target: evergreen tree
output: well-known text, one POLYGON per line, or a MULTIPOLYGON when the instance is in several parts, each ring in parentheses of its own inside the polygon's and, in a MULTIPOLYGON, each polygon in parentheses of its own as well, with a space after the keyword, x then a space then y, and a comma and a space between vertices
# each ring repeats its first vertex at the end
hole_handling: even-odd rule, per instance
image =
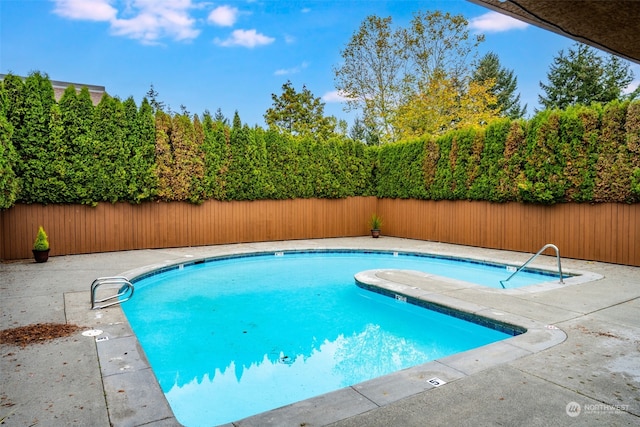
POLYGON ((22 185, 21 200, 30 203, 36 202, 47 203, 47 183, 49 171, 48 158, 51 109, 55 102, 53 88, 47 75, 35 71, 26 78, 24 88, 24 114, 20 127, 13 129, 17 137, 14 144, 20 159, 18 163, 17 173, 22 178, 22 185))
POLYGON ((224 121, 229 121, 225 119, 221 121, 213 119, 209 113, 205 112, 203 119, 204 140, 203 145, 205 178, 204 179, 205 193, 207 198, 212 198, 218 200, 226 200, 226 190, 227 172, 229 167, 230 147, 230 129, 224 121))
POLYGON ((467 197, 474 200, 487 200, 495 202, 503 201, 498 191, 499 174, 503 169, 505 161, 504 157, 505 147, 505 142, 512 122, 509 119, 504 118, 495 121, 486 127, 484 134, 484 143, 482 147, 482 153, 477 164, 478 167, 477 176, 470 187, 467 197))
POLYGON ((59 102, 65 133, 66 143, 72 145, 78 143, 78 139, 91 133, 94 110, 88 90, 84 88, 79 95, 74 86, 70 85, 65 90, 59 102))
POLYGON ((181 114, 173 116, 172 123, 172 129, 170 137, 170 143, 174 161, 172 186, 173 192, 173 200, 185 201, 189 200, 193 202, 202 201, 201 183, 204 176, 204 166, 201 153, 200 148, 197 144, 196 133, 193 123, 188 115, 181 114))
POLYGON ((165 103, 159 100, 159 93, 155 89, 152 83, 149 90, 146 94, 146 97, 152 108, 155 113, 159 111, 165 111, 165 103))
POLYGON ((95 109, 93 127, 94 156, 93 175, 93 187, 95 191, 94 201, 107 201, 114 202, 127 199, 128 192, 127 163, 128 152, 125 146, 126 140, 125 135, 126 123, 124 107, 120 100, 112 97, 105 93, 95 109))
POLYGON ((204 154, 203 150, 205 137, 203 124, 202 123, 196 114, 193 119, 194 139, 194 143, 192 147, 193 164, 190 196, 189 200, 193 203, 202 203, 206 197, 206 182, 205 177, 204 154))
POLYGON ((548 84, 539 83, 545 95, 539 95, 539 101, 544 108, 548 109, 552 108, 565 109, 569 106, 579 104, 588 105, 594 102, 606 103, 623 98, 623 92, 634 78, 629 64, 611 55, 605 59, 592 48, 580 43, 575 43, 566 56, 562 49, 547 72, 548 84))
POLYGON ((268 183, 265 193, 265 197, 273 199, 292 199, 299 196, 299 188, 301 187, 299 171, 299 159, 296 152, 296 145, 290 135, 280 133, 272 129, 263 131, 263 138, 265 142, 266 152, 266 180, 268 183))
POLYGON ((355 118, 351 128, 349 131, 349 137, 356 141, 362 142, 367 145, 380 145, 380 140, 375 129, 370 123, 358 116, 355 118))
POLYGON ((335 117, 324 117, 324 104, 320 98, 314 97, 310 90, 303 86, 302 92, 297 92, 289 80, 282 87, 282 95, 272 94, 273 106, 267 110, 264 116, 266 122, 268 126, 293 135, 302 136, 312 135, 318 138, 325 140, 336 133, 336 121, 335 117))
POLYGON ((127 172, 127 199, 134 197, 137 178, 137 166, 134 158, 135 148, 139 145, 138 116, 138 109, 132 97, 128 97, 123 103, 124 121, 123 137, 124 139, 123 143, 124 161, 127 172))
POLYGON ((635 157, 627 144, 633 142, 626 130, 627 111, 629 103, 616 101, 606 105, 603 110, 601 128, 597 148, 597 159, 595 167, 596 173, 594 185, 593 201, 600 202, 634 203, 635 199, 632 190, 632 185, 634 178, 634 166, 632 162, 636 161, 635 157))
POLYGON ((594 166, 598 159, 597 151, 600 137, 600 118, 602 111, 600 107, 592 106, 588 107, 580 105, 567 108, 563 113, 561 123, 562 138, 566 142, 562 147, 566 152, 562 154, 567 159, 564 174, 569 184, 565 195, 568 202, 587 202, 593 199, 595 172, 594 166))
POLYGON ((62 142, 66 150, 67 159, 67 168, 65 176, 69 200, 66 202, 72 202, 89 204, 95 203, 93 187, 92 171, 94 166, 93 161, 93 144, 92 133, 95 107, 93 105, 88 89, 84 86, 78 95, 73 86, 68 86, 59 102, 63 131, 62 142))
POLYGON ((155 192, 155 183, 154 134, 153 128, 154 122, 152 108, 145 97, 139 109, 131 96, 123 103, 125 118, 125 160, 127 171, 127 199, 132 202, 139 203, 150 198, 155 192))
POLYGON ((517 89, 517 77, 514 76, 513 70, 509 70, 501 66, 498 55, 492 52, 488 52, 485 56, 481 58, 475 70, 472 75, 472 80, 481 83, 492 79, 495 83, 489 92, 496 97, 497 103, 489 107, 499 111, 501 116, 513 119, 521 118, 525 115, 527 106, 521 107, 520 102, 520 94, 516 93, 517 89))
POLYGON ((10 108, 7 89, 5 82, 0 82, 0 209, 5 209, 11 207, 15 202, 19 194, 20 184, 15 171, 17 165, 18 157, 12 142, 13 127, 7 118, 8 113, 10 108))
POLYGON ((233 200, 253 200, 260 199, 264 193, 264 188, 266 156, 266 148, 263 139, 257 137, 257 133, 253 131, 246 125, 242 125, 237 111, 234 116, 230 137, 230 154, 231 160, 228 172, 228 184, 227 195, 233 200))
POLYGON ((634 74, 628 62, 614 55, 609 55, 603 64, 604 72, 602 86, 603 84, 603 103, 615 100, 620 100, 627 99, 631 100, 640 95, 640 86, 632 93, 627 96, 624 95, 624 91, 633 80, 634 74))
POLYGON ((12 135, 12 142, 15 147, 16 143, 16 139, 18 135, 15 130, 21 128, 24 117, 24 81, 19 77, 12 74, 7 74, 2 81, 2 86, 4 94, 3 99, 3 112, 9 123, 12 127, 14 131, 12 135))
POLYGON ((234 116, 232 122, 232 131, 237 131, 241 129, 242 127, 242 122, 239 115, 238 111, 237 110, 234 112, 234 116))
POLYGON ((526 141, 525 161, 524 166, 524 179, 517 184, 522 198, 525 202, 544 203, 550 204, 563 200, 568 183, 564 175, 567 160, 563 155, 566 151, 564 146, 566 142, 562 140, 561 125, 562 111, 553 110, 540 112, 530 121, 526 141))
POLYGON ((134 149, 134 157, 136 160, 136 168, 137 178, 131 177, 136 180, 136 192, 130 193, 133 201, 138 202, 152 198, 157 194, 157 182, 155 152, 155 120, 152 107, 146 98, 143 98, 137 116, 138 144, 134 149))
POLYGON ((71 195, 68 185, 68 178, 70 166, 67 146, 64 140, 64 129, 61 111, 58 104, 54 104, 51 109, 49 141, 47 152, 42 154, 46 157, 46 169, 48 177, 46 184, 41 192, 46 194, 46 203, 64 203, 71 199, 71 195))
POLYGON ((631 175, 631 192, 634 196, 636 201, 640 201, 640 99, 639 101, 630 102, 627 112, 627 116, 625 124, 627 135, 627 144, 628 152, 631 158, 631 166, 632 170, 631 175))
POLYGON ((366 128, 364 122, 358 115, 354 120, 349 132, 349 137, 356 141, 365 142, 366 140, 366 128))
POLYGON ((11 141, 11 136, 14 129, 9 122, 4 116, 4 114, 0 113, 0 209, 6 209, 12 206, 15 202, 17 198, 19 190, 19 182, 16 175, 15 170, 17 159, 17 155, 11 141))
POLYGON ((175 163, 170 141, 170 137, 172 132, 172 123, 171 116, 161 110, 155 112, 155 144, 156 170, 158 186, 158 197, 162 200, 169 201, 174 199, 173 187, 172 184, 174 180, 174 167, 175 163))
POLYGON ((218 108, 213 119, 217 122, 218 122, 226 126, 228 126, 229 122, 228 118, 225 117, 220 108, 218 108))

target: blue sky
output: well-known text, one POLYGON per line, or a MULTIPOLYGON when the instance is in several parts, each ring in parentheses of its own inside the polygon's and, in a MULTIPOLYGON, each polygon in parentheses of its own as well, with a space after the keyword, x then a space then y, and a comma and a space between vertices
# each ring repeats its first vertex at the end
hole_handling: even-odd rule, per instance
MULTIPOLYGON (((306 1, 272 0, 222 1, 179 0, 1 0, 0 5, 0 72, 27 75, 34 70, 47 73, 51 79, 104 86, 109 94, 125 99, 131 95, 139 103, 153 84, 161 100, 177 112, 183 104, 192 113, 215 112, 219 107, 229 119, 237 109, 244 124, 265 126, 263 115, 272 104, 271 93, 280 94, 283 83, 290 80, 299 92, 304 84, 315 96, 324 99, 326 113, 351 121, 355 115, 343 113, 343 104, 335 91, 333 69, 341 63, 340 53, 366 16, 374 14, 382 17, 391 16, 395 25, 407 25, 415 11, 440 11, 463 15, 470 21, 470 32, 486 34, 486 41, 480 45, 480 55, 490 51, 497 53, 503 66, 515 71, 522 102, 528 104, 529 114, 538 106, 539 81, 546 82, 546 74, 556 54, 574 44, 571 40, 503 16, 464 0, 419 1, 347 0, 306 1)), ((632 68, 636 76, 635 86, 640 78, 640 66, 634 64, 632 68)))

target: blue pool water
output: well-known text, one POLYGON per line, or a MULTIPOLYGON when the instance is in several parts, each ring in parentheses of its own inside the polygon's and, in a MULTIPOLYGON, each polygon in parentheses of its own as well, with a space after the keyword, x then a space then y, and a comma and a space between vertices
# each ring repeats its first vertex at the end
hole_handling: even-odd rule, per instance
MULTIPOLYGON (((364 290, 355 285, 353 276, 360 271, 377 268, 413 269, 438 274, 454 270, 457 278, 475 281, 499 281, 509 274, 505 269, 474 263, 456 263, 452 260, 385 253, 316 252, 312 253, 287 253, 220 259, 173 269, 135 281, 136 296, 122 306, 129 321, 178 420, 187 427, 209 426, 225 423, 446 356, 507 338, 507 334, 364 290)), ((549 276, 529 277, 529 282, 550 280, 549 276)))

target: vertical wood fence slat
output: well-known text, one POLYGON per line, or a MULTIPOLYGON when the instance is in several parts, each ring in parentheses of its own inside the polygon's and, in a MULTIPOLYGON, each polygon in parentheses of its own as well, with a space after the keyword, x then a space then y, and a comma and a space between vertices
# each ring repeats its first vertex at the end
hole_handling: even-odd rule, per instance
POLYGON ((336 200, 318 199, 276 200, 237 202, 208 201, 200 205, 155 202, 138 205, 102 203, 95 207, 80 205, 18 205, 0 212, 0 259, 8 260, 29 258, 38 226, 42 225, 50 236, 51 256, 136 249, 207 245, 244 242, 368 235, 368 220, 375 211, 383 218, 383 235, 534 253, 546 243, 556 244, 564 257, 640 266, 640 204, 561 204, 546 206, 511 203, 501 204, 473 201, 434 201, 383 199, 372 197, 356 197, 336 200))
POLYGON ((640 264, 640 213, 637 209, 635 210, 631 207, 629 207, 629 233, 628 237, 629 247, 628 256, 626 264, 635 265, 640 264))
POLYGON ((629 249, 628 242, 623 240, 621 241, 618 240, 621 229, 621 224, 628 223, 627 210, 619 206, 616 210, 616 218, 614 218, 615 230, 612 234, 616 235, 616 250, 614 254, 613 253, 615 259, 620 259, 624 262, 629 249))

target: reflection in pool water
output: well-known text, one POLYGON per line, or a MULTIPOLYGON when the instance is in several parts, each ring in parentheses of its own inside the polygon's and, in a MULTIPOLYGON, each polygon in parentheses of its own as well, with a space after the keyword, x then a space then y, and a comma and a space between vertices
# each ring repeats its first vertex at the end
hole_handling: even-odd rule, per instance
MULTIPOLYGON (((404 339, 382 332, 379 325, 369 324, 363 332, 349 337, 339 336, 333 341, 326 340, 308 354, 286 355, 281 352, 276 355, 264 355, 262 360, 240 367, 233 361, 223 369, 218 368, 211 374, 207 373, 201 378, 195 378, 181 386, 177 382, 165 393, 170 402, 177 402, 175 411, 181 412, 181 402, 188 402, 183 413, 190 413, 189 408, 200 407, 212 412, 205 418, 225 421, 238 419, 238 406, 252 407, 250 413, 257 413, 274 408, 274 402, 290 403, 360 382, 365 378, 373 378, 411 366, 436 358, 437 354, 429 355, 409 344, 404 339), (304 378, 304 386, 283 388, 282 383, 291 384, 299 383, 304 378), (371 366, 370 357, 383 357, 378 365, 371 366), (381 347, 374 343, 385 343, 381 347), (368 353, 360 351, 369 348, 368 353), (377 347, 376 351, 370 350, 377 347)), ((197 419, 191 421, 185 416, 185 425, 199 425, 197 419)), ((199 415, 193 418, 203 418, 199 415)))

